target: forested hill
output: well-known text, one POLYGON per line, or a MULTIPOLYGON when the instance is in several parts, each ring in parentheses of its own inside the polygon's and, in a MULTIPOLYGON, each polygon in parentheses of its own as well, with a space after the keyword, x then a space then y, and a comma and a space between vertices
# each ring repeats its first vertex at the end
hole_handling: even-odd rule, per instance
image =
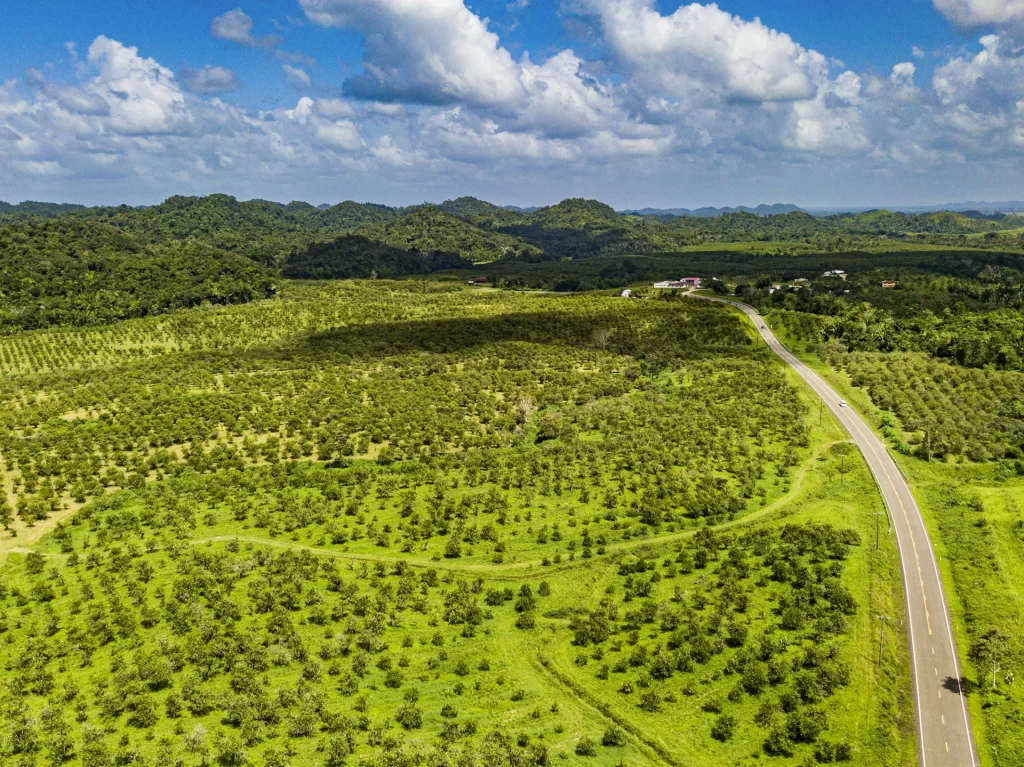
POLYGON ((101 220, 152 243, 199 241, 233 253, 237 253, 269 266, 276 265, 295 248, 334 238, 364 225, 378 223, 397 216, 396 210, 382 206, 345 202, 326 209, 320 209, 303 202, 293 202, 286 205, 260 200, 241 202, 230 196, 218 194, 205 197, 172 197, 159 205, 142 209, 126 207, 89 209, 76 214, 76 218, 101 220))
POLYGON ((0 296, 3 300, 0 328, 29 328, 52 324, 80 324, 148 314, 199 303, 244 301, 270 293, 274 274, 303 278, 400 277, 499 261, 507 264, 588 259, 604 256, 664 254, 734 243, 763 254, 849 252, 867 247, 886 250, 894 241, 1006 250, 1024 249, 1024 229, 1020 217, 979 218, 951 212, 908 214, 879 211, 817 218, 800 211, 771 216, 739 211, 711 218, 688 216, 623 215, 598 200, 573 199, 527 212, 510 210, 470 197, 402 209, 349 201, 322 208, 302 202, 239 201, 225 194, 202 197, 173 197, 151 208, 112 207, 100 208, 33 202, 0 205, 0 296))
POLYGON ((85 206, 73 204, 26 201, 16 204, 0 201, 0 222, 20 218, 51 218, 71 212, 87 210, 85 206))
POLYGON ((56 325, 84 325, 155 314, 208 302, 218 304, 245 302, 274 293, 276 281, 269 272, 248 259, 225 252, 199 242, 150 244, 107 224, 63 218, 48 221, 0 226, 0 333, 56 325))
POLYGON ((199 242, 252 259, 271 268, 280 268, 313 244, 329 242, 349 233, 408 252, 450 253, 479 263, 503 258, 536 261, 609 255, 671 253, 687 248, 738 242, 795 244, 821 252, 856 249, 881 240, 904 239, 918 243, 975 246, 1023 247, 1021 218, 1009 216, 982 218, 951 212, 912 214, 876 211, 819 218, 800 211, 771 215, 740 211, 713 217, 621 214, 597 200, 572 199, 528 212, 507 209, 470 197, 400 209, 349 201, 322 208, 299 202, 284 204, 260 200, 241 201, 221 194, 204 197, 173 197, 151 208, 86 208, 38 203, 0 204, 0 222, 58 217, 107 223, 148 243, 199 242))

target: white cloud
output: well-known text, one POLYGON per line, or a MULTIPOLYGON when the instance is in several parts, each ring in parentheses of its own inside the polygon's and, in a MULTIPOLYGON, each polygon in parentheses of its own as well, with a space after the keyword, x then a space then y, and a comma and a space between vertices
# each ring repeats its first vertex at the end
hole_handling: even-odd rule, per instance
POLYGON ((150 58, 141 58, 136 47, 126 47, 119 42, 101 35, 89 46, 88 62, 99 70, 99 75, 91 82, 91 93, 106 101, 109 112, 109 125, 119 133, 134 135, 169 133, 181 129, 189 120, 183 94, 175 82, 173 73, 150 58))
POLYGON ((319 125, 316 130, 316 137, 323 144, 331 148, 349 152, 357 151, 365 146, 355 124, 350 120, 339 120, 334 122, 319 125))
POLYGON ((283 64, 282 69, 288 82, 294 87, 302 89, 311 87, 312 83, 310 76, 306 71, 298 67, 293 66, 289 64, 283 64))
POLYGON ((388 165, 394 167, 411 167, 422 159, 404 151, 398 146, 390 135, 383 135, 377 141, 375 145, 371 150, 374 157, 388 165))
POLYGON ((933 0, 936 9, 957 26, 966 29, 982 27, 1011 27, 1024 25, 1024 0, 933 0))
POLYGON ((716 5, 686 4, 667 17, 659 13, 653 0, 577 0, 577 7, 596 16, 604 39, 617 63, 644 88, 673 98, 687 100, 700 96, 757 102, 772 101, 790 101, 813 98, 827 74, 827 61, 819 52, 803 48, 788 35, 765 26, 760 20, 747 21, 721 10, 716 5))
POLYGON ((357 114, 357 110, 348 102, 341 99, 333 98, 319 99, 316 103, 317 112, 328 119, 335 120, 346 118, 354 118, 357 114))
POLYGON ((240 84, 235 73, 225 67, 208 65, 198 69, 190 68, 183 69, 181 73, 182 84, 185 89, 195 93, 209 94, 222 93, 238 89, 240 84))
POLYGON ((895 65, 892 70, 891 79, 894 83, 904 84, 908 81, 912 83, 914 75, 916 72, 916 66, 910 62, 903 62, 895 65))
POLYGON ((951 59, 937 69, 933 76, 933 87, 945 105, 965 103, 978 110, 1002 109, 1024 96, 1024 57, 998 35, 988 35, 979 39, 983 49, 972 58, 960 57, 951 59))
POLYGON ((427 104, 462 103, 483 106, 510 106, 520 103, 524 96, 517 66, 508 51, 501 47, 498 36, 489 30, 486 22, 466 8, 461 0, 299 0, 310 20, 324 26, 356 29, 365 35, 364 50, 365 74, 346 81, 346 90, 357 97, 380 101, 404 101, 427 104))
POLYGON ((253 19, 240 8, 236 8, 215 18, 211 24, 211 34, 216 38, 236 43, 248 47, 264 47, 269 48, 280 44, 281 38, 275 35, 257 38, 252 35, 253 25, 253 19))
POLYGON ((15 168, 29 175, 36 176, 57 176, 64 175, 68 172, 56 161, 22 160, 18 160, 13 163, 15 168))
POLYGON ((788 135, 784 136, 784 144, 790 148, 802 151, 826 154, 864 151, 871 148, 871 143, 867 135, 861 112, 857 105, 861 95, 862 81, 855 73, 846 72, 833 83, 825 85, 814 99, 799 101, 793 105, 788 135))

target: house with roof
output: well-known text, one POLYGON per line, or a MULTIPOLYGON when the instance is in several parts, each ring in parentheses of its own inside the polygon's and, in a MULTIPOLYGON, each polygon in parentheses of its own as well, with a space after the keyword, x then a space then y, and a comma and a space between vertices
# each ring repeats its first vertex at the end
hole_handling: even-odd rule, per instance
POLYGON ((697 289, 702 286, 702 278, 696 277, 687 277, 679 280, 672 280, 655 283, 653 287, 657 289, 675 289, 684 290, 697 289))

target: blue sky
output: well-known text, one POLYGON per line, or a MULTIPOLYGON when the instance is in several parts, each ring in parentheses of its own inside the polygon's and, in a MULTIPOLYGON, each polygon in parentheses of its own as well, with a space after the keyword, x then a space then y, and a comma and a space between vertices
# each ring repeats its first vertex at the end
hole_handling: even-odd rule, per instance
POLYGON ((927 204, 965 199, 1020 199, 1024 150, 1024 0, 837 0, 833 2, 724 0, 716 5, 648 0, 293 0, 131 2, 127 0, 38 0, 6 9, 0 45, 0 200, 47 199, 93 203, 152 203, 176 193, 335 202, 350 199, 405 204, 471 194, 505 204, 545 204, 567 196, 597 197, 619 207, 717 205, 785 201, 810 206, 927 204))

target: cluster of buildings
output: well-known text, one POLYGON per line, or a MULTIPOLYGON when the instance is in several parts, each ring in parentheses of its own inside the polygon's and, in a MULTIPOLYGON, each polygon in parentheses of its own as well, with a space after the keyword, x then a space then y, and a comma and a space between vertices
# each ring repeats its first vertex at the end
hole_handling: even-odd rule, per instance
POLYGON ((702 287, 702 279, 698 277, 687 277, 679 280, 673 280, 656 283, 652 286, 656 289, 679 289, 683 290, 698 289, 702 287))

